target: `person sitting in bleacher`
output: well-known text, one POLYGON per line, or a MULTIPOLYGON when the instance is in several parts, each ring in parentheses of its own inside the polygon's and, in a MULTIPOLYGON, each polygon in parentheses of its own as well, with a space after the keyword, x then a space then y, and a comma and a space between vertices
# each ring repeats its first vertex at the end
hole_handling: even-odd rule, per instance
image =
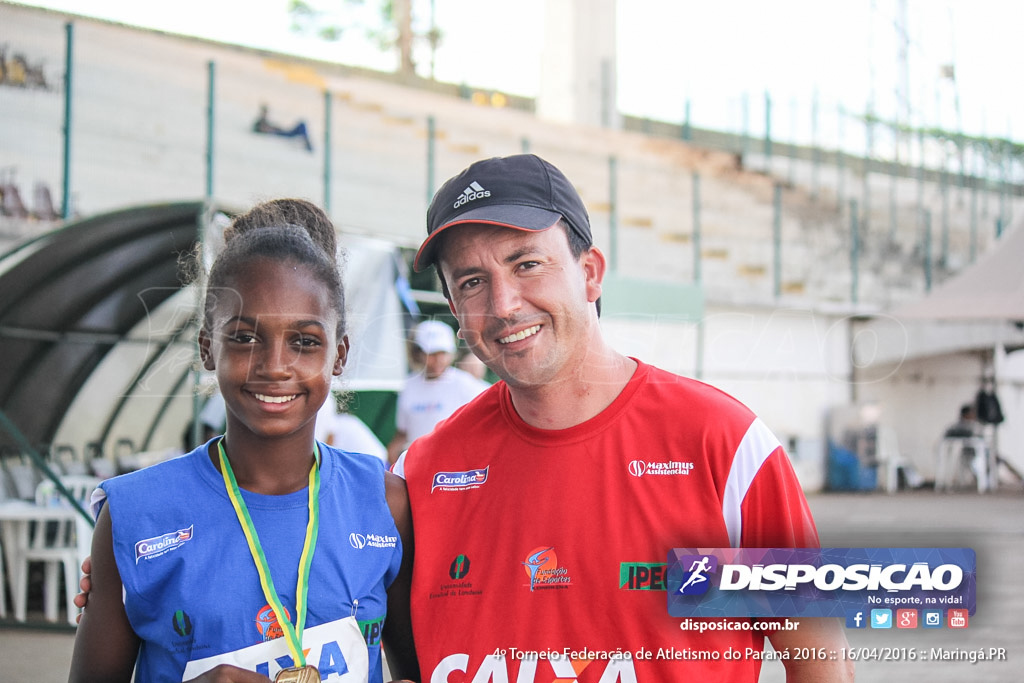
POLYGON ((310 140, 305 122, 300 120, 293 128, 287 129, 270 122, 268 114, 268 106, 264 104, 260 108, 260 113, 252 128, 254 133, 275 135, 285 137, 297 137, 301 138, 307 151, 313 152, 313 148, 310 140))

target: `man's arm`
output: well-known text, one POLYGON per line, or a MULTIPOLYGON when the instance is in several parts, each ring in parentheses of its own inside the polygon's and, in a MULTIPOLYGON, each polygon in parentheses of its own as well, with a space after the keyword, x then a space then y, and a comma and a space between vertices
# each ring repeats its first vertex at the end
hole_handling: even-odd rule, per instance
MULTIPOLYGON (((805 496, 789 460, 781 446, 777 446, 759 469, 743 501, 742 547, 820 547, 817 531, 805 496)), ((800 618, 786 621, 798 622, 799 626, 793 630, 783 629, 767 634, 772 646, 779 651, 788 651, 789 657, 784 659, 788 683, 810 683, 815 682, 844 683, 854 680, 854 663, 843 657, 840 650, 848 647, 844 627, 837 618, 800 618), (796 648, 813 649, 815 657, 823 649, 824 658, 804 657, 805 652, 795 653, 796 648)))
POLYGON ((133 671, 140 642, 128 620, 122 599, 122 584, 114 556, 109 506, 104 506, 98 517, 92 543, 91 584, 92 591, 88 598, 88 607, 82 615, 76 636, 69 681, 85 683, 91 681, 131 681, 133 671))
POLYGON ((854 681, 854 662, 843 656, 840 652, 849 647, 842 625, 837 618, 802 618, 798 620, 799 626, 793 630, 777 630, 767 636, 776 651, 788 651, 790 656, 783 658, 787 683, 845 683, 854 681), (806 657, 802 655, 798 657, 795 652, 799 647, 814 651, 815 656, 806 657), (820 651, 823 657, 816 656, 820 651))

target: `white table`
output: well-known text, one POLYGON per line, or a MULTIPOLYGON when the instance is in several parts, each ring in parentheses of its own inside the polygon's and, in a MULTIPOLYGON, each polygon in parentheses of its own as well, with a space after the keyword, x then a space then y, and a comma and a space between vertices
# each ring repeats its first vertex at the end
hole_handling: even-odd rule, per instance
MULTIPOLYGON (((45 613, 48 621, 57 621, 57 605, 55 593, 57 562, 63 562, 65 569, 66 594, 70 598, 78 589, 78 575, 81 562, 90 551, 92 526, 77 510, 69 506, 45 506, 19 500, 0 503, 0 535, 6 560, 7 574, 10 578, 15 620, 25 622, 27 614, 27 572, 28 566, 25 557, 47 561, 48 583, 49 589, 45 598, 45 613), (33 523, 44 524, 48 522, 74 523, 76 540, 75 545, 53 545, 49 547, 30 547, 33 523)), ((75 615, 69 607, 68 622, 75 624, 75 615)))

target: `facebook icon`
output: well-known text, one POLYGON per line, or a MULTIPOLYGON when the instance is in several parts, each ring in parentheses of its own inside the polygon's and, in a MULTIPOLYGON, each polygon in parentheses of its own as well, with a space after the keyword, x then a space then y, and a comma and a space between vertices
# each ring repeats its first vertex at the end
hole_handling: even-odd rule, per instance
POLYGON ((846 614, 846 628, 866 628, 866 618, 864 610, 848 610, 846 614))

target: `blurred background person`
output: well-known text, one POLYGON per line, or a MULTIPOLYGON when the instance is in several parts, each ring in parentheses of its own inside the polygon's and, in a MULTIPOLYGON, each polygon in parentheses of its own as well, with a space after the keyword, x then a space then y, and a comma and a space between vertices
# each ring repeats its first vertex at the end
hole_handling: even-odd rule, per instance
POLYGON ((387 464, 388 460, 387 449, 366 423, 357 416, 347 411, 345 396, 339 397, 337 390, 333 390, 316 416, 315 440, 345 451, 372 455, 379 458, 387 464))
POLYGON ((488 383, 465 371, 452 366, 456 350, 456 339, 452 328, 442 321, 428 320, 417 325, 414 337, 415 348, 422 356, 423 368, 409 377, 399 395, 396 412, 396 431, 387 448, 389 461, 393 463, 412 441, 432 430, 435 424, 446 418, 489 386, 488 383))

